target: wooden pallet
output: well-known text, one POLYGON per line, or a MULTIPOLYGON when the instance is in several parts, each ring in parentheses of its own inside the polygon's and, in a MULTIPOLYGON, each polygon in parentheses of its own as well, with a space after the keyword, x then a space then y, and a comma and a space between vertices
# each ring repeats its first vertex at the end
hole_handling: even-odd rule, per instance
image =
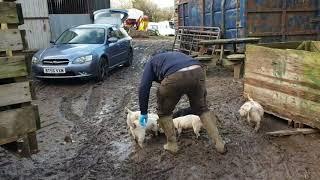
POLYGON ((19 16, 20 12, 17 4, 12 2, 3 2, 0 0, 0 21, 1 25, 0 32, 0 93, 0 144, 15 150, 23 157, 29 157, 32 153, 36 153, 38 150, 36 135, 36 130, 40 128, 40 121, 38 107, 32 104, 32 100, 36 98, 32 87, 32 83, 27 78, 28 74, 27 65, 26 66, 25 56, 20 54, 17 56, 15 52, 19 51, 20 52, 26 48, 21 31, 17 29, 17 24, 21 24, 19 16))

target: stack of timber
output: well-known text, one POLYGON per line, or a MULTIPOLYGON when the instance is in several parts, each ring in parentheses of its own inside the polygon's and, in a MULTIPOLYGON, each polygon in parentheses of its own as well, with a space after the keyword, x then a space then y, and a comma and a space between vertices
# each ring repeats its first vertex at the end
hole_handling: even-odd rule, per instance
POLYGON ((295 125, 301 123, 316 128, 320 129, 320 42, 314 41, 309 41, 296 46, 292 43, 276 45, 267 45, 268 47, 252 45, 247 45, 246 50, 245 75, 245 80, 244 91, 249 94, 252 98, 261 103, 267 112, 287 120, 290 125, 293 121, 295 125), (293 49, 286 49, 288 48, 295 48, 293 49))
POLYGON ((0 145, 15 144, 16 146, 16 150, 23 156, 27 157, 31 154, 37 152, 38 150, 36 135, 36 131, 40 126, 40 120, 37 106, 32 104, 32 99, 34 98, 34 94, 32 90, 32 86, 27 77, 28 73, 25 58, 21 53, 25 46, 23 39, 23 35, 24 33, 17 29, 19 24, 22 24, 22 15, 21 6, 13 2, 0 2, 0 21, 1 25, 0 34, 0 145))

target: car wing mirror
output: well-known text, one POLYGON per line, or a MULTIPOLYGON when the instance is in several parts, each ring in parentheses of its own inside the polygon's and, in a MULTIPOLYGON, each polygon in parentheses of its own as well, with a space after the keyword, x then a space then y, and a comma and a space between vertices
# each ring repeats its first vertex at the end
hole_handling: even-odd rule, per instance
POLYGON ((50 40, 50 44, 54 44, 55 42, 56 41, 50 40))
POLYGON ((114 43, 118 41, 118 38, 114 37, 110 37, 108 40, 109 43, 114 43))

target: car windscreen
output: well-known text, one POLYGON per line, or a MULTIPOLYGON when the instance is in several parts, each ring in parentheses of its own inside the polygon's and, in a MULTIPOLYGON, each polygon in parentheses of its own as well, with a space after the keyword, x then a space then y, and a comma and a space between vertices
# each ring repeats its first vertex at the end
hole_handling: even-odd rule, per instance
POLYGON ((64 32, 58 39, 55 44, 103 44, 105 40, 105 30, 101 28, 73 28, 75 29, 70 29, 64 32))
POLYGON ((158 30, 158 26, 156 25, 151 25, 151 29, 154 30, 158 30))
POLYGON ((176 28, 174 27, 174 23, 173 22, 169 22, 169 25, 171 29, 172 29, 176 28))

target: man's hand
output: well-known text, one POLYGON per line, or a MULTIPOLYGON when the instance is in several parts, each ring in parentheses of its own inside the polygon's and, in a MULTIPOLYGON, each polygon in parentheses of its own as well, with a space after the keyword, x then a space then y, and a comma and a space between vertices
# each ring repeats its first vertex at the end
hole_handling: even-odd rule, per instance
POLYGON ((146 125, 148 121, 148 116, 146 115, 140 115, 139 122, 142 127, 146 127, 146 125))

